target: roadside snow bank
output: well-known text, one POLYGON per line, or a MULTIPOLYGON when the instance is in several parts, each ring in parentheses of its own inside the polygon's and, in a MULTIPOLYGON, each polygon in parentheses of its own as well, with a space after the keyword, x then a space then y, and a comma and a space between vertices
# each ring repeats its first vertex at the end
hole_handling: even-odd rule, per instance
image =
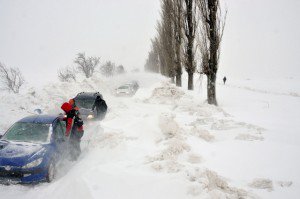
POLYGON ((58 82, 49 84, 40 89, 32 87, 25 89, 24 88, 22 93, 18 94, 9 93, 5 91, 0 93, 0 117, 6 119, 0 121, 0 131, 5 131, 16 121, 28 115, 34 114, 34 110, 38 108, 42 109, 43 113, 48 114, 57 114, 61 112, 60 105, 64 102, 74 97, 81 92, 100 92, 108 103, 113 100, 114 89, 123 84, 132 81, 136 81, 143 87, 147 88, 152 86, 155 82, 160 81, 165 78, 155 74, 141 73, 131 73, 115 76, 111 78, 104 77, 96 72, 95 75, 88 79, 82 79, 76 82, 58 82))

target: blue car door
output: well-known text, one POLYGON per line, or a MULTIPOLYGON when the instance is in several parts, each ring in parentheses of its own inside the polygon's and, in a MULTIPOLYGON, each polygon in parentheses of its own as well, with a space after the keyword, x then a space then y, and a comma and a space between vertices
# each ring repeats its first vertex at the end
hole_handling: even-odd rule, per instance
POLYGON ((65 136, 65 126, 63 122, 59 120, 58 119, 54 125, 54 130, 53 128, 54 136, 54 141, 56 149, 57 154, 56 155, 59 159, 67 157, 68 153, 68 140, 65 136))

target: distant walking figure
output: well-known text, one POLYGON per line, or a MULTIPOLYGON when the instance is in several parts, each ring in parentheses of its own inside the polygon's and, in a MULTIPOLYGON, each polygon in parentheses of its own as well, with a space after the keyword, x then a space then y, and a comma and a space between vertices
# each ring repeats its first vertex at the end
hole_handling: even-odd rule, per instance
POLYGON ((224 85, 225 85, 227 79, 225 75, 223 79, 224 85))

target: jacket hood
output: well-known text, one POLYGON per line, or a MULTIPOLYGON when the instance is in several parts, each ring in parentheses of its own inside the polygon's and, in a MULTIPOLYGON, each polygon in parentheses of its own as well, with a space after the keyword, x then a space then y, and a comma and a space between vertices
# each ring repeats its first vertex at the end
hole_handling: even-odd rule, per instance
POLYGON ((67 113, 71 111, 72 109, 72 105, 66 102, 62 104, 64 105, 61 106, 61 109, 65 111, 67 113))

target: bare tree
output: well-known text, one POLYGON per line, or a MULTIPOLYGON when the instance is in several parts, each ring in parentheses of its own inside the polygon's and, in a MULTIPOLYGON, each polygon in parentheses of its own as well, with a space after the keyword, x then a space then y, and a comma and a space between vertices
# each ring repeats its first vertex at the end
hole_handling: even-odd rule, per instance
POLYGON ((159 57, 159 50, 157 38, 151 40, 151 49, 149 53, 148 52, 148 57, 146 61, 145 68, 146 71, 158 73, 160 72, 159 57))
POLYGON ((158 33, 160 52, 160 63, 163 70, 162 69, 162 74, 171 78, 172 82, 174 82, 175 76, 175 41, 174 36, 175 38, 174 29, 174 19, 173 21, 174 13, 174 8, 172 0, 161 0, 161 21, 158 25, 158 33))
POLYGON ((114 65, 116 64, 110 61, 108 61, 103 65, 101 66, 100 70, 102 74, 108 77, 113 76, 115 72, 116 66, 114 65))
POLYGON ((163 28, 163 26, 161 22, 158 22, 157 29, 158 33, 158 37, 156 39, 156 43, 158 50, 159 63, 160 69, 160 73, 165 76, 169 76, 168 63, 168 58, 166 57, 165 42, 166 44, 163 28))
POLYGON ((145 69, 149 71, 155 72, 159 72, 163 75, 171 78, 171 80, 174 84, 176 75, 176 81, 178 85, 181 85, 181 76, 182 72, 181 65, 181 57, 176 55, 182 54, 180 53, 181 39, 181 32, 174 29, 179 26, 183 26, 180 24, 182 16, 176 17, 176 12, 180 11, 181 8, 176 7, 176 2, 180 2, 184 0, 161 0, 161 18, 157 25, 157 31, 158 35, 151 41, 152 47, 148 55, 148 58, 145 65, 145 69))
POLYGON ((119 74, 124 74, 125 73, 125 69, 123 65, 119 65, 116 69, 116 73, 119 74))
POLYGON ((77 64, 77 67, 79 71, 83 72, 86 77, 86 78, 90 78, 93 74, 100 61, 100 58, 98 57, 87 57, 86 58, 85 53, 79 53, 78 52, 77 57, 74 61, 75 64, 77 64))
POLYGON ((188 89, 193 90, 193 76, 196 67, 195 54, 195 41, 194 43, 196 28, 197 30, 196 9, 197 7, 194 0, 161 0, 161 19, 158 23, 157 28, 158 36, 152 42, 153 47, 150 52, 145 67, 150 68, 159 65, 159 72, 163 75, 171 78, 173 83, 176 76, 176 86, 182 86, 182 65, 184 65, 189 77, 188 89))
POLYGON ((222 38, 224 30, 226 18, 227 11, 226 9, 225 15, 222 15, 219 0, 196 0, 199 8, 201 21, 200 30, 200 50, 202 57, 202 71, 207 77, 207 93, 208 103, 211 104, 217 105, 216 94, 216 78, 218 69, 218 65, 220 53, 220 45, 222 38))
POLYGON ((194 88, 193 81, 193 77, 195 70, 196 66, 195 55, 195 35, 197 28, 197 22, 196 18, 197 14, 197 7, 195 3, 195 0, 184 0, 185 11, 184 16, 184 29, 186 38, 184 55, 185 63, 185 70, 187 71, 188 75, 188 90, 193 90, 194 88))
POLYGON ((60 81, 65 82, 76 81, 76 73, 74 68, 70 67, 64 67, 66 68, 62 68, 58 70, 58 77, 60 81))
POLYGON ((160 47, 159 40, 156 36, 152 41, 153 55, 153 59, 154 71, 158 73, 161 72, 162 68, 161 70, 160 60, 160 56, 161 52, 159 51, 161 50, 160 47))
POLYGON ((158 57, 152 49, 148 54, 148 58, 147 58, 145 66, 145 70, 150 72, 154 72, 158 73, 159 72, 158 57))
POLYGON ((172 0, 173 6, 173 17, 172 17, 174 25, 174 30, 175 50, 175 69, 176 81, 176 85, 181 87, 182 85, 182 81, 181 77, 182 73, 182 51, 183 31, 183 25, 184 27, 183 18, 183 0, 172 0))
POLYGON ((11 91, 15 93, 19 93, 19 90, 21 86, 25 83, 23 76, 20 71, 19 68, 7 68, 4 64, 0 63, 0 74, 1 80, 5 89, 9 91, 11 91))

